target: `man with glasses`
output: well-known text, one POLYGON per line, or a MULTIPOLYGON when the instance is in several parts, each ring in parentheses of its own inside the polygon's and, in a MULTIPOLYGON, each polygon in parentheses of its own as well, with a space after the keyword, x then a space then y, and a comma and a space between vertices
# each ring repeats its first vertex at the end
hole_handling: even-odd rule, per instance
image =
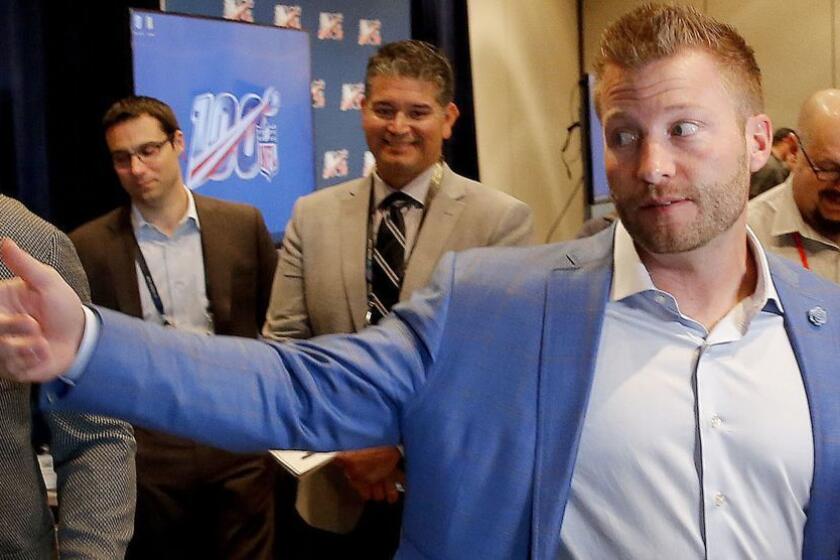
POLYGON ((749 209, 749 224, 766 248, 792 260, 834 282, 840 283, 840 89, 828 89, 815 92, 802 106, 798 121, 798 131, 794 135, 796 142, 794 147, 795 161, 790 176, 781 184, 751 201, 749 209))
MULTIPOLYGON (((184 136, 170 107, 155 98, 130 97, 113 104, 103 119, 105 137, 115 171, 131 202, 78 228, 71 236, 90 281, 93 302, 159 324, 200 333, 257 337, 267 307, 277 255, 260 212, 253 207, 214 199, 192 193, 184 186, 179 159, 185 148, 184 136)), ((129 546, 127 558, 268 558, 272 555, 273 537, 273 479, 268 461, 264 456, 233 454, 160 433, 136 428, 137 443, 138 499, 134 537, 129 546)), ((231 372, 231 384, 236 383, 235 373, 231 372)))
POLYGON ((758 171, 752 174, 750 180, 750 197, 753 198, 782 183, 789 175, 796 144, 796 138, 792 129, 783 127, 774 131, 772 149, 770 157, 765 165, 758 171))

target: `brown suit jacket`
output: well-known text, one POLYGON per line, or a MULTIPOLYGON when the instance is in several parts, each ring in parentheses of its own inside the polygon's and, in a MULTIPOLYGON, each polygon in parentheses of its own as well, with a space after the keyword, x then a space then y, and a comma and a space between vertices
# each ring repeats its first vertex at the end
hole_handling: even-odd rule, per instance
MULTIPOLYGON (((210 306, 216 333, 254 338, 258 335, 268 305, 277 257, 277 253, 259 211, 253 207, 219 200, 194 194, 201 230, 201 237, 210 306)), ((90 282, 92 302, 137 317, 142 317, 142 311, 135 262, 137 248, 130 220, 130 206, 117 209, 82 226, 70 234, 90 282)))
MULTIPOLYGON (((266 457, 233 454, 197 444, 187 440, 137 427, 138 507, 137 536, 128 548, 130 557, 144 558, 155 554, 158 538, 155 520, 183 519, 180 506, 194 512, 191 499, 183 498, 190 491, 200 492, 224 484, 230 504, 216 502, 215 521, 229 530, 216 540, 198 539, 208 549, 202 553, 195 547, 196 535, 184 534, 176 546, 189 547, 197 556, 233 559, 270 558, 273 545, 273 498, 264 489, 273 485, 273 475, 266 457), (170 497, 161 502, 155 497, 164 492, 170 497)), ((259 334, 269 300, 277 253, 260 213, 255 207, 222 201, 194 194, 200 229, 209 304, 216 333, 254 338, 259 334)), ((124 206, 82 226, 70 234, 89 279, 93 303, 139 317, 143 316, 135 261, 137 247, 130 218, 131 206, 124 206)))

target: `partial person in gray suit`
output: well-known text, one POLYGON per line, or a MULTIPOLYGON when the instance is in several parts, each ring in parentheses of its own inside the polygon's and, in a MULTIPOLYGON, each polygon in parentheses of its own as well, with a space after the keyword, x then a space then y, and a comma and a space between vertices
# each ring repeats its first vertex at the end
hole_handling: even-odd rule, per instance
MULTIPOLYGON (((458 175, 442 161, 442 143, 450 137, 459 113, 454 101, 453 72, 445 56, 433 46, 419 41, 403 41, 383 46, 367 63, 366 94, 362 107, 362 124, 368 145, 375 158, 375 172, 369 176, 327 188, 298 200, 286 229, 263 334, 272 339, 305 339, 322 334, 359 332, 389 310, 375 294, 378 247, 389 200, 400 195, 406 203, 400 209, 404 226, 404 254, 395 269, 398 280, 394 299, 404 300, 427 283, 443 253, 477 247, 531 244, 534 231, 530 207, 508 195, 458 175)), ((342 553, 367 558, 389 558, 396 549, 401 518, 398 492, 403 480, 400 452, 393 446, 341 453, 331 465, 303 479, 298 485, 297 510, 309 525, 325 530, 319 533, 306 529, 310 540, 299 553, 303 557, 331 557, 342 553)))
MULTIPOLYGON (((44 560, 58 556, 62 559, 92 559, 111 560, 123 557, 132 529, 135 500, 134 440, 131 428, 126 422, 86 414, 52 413, 39 416, 33 405, 34 386, 0 379, 0 558, 19 560, 44 560), (36 457, 36 426, 46 427, 45 441, 52 455, 57 476, 58 519, 54 520, 48 506, 47 495, 36 457)), ((0 195, 0 237, 9 237, 28 250, 33 256, 55 268, 85 302, 90 302, 87 280, 75 251, 68 238, 54 227, 31 213, 16 200, 0 195)), ((0 263, 0 278, 12 278, 12 273, 0 263)))

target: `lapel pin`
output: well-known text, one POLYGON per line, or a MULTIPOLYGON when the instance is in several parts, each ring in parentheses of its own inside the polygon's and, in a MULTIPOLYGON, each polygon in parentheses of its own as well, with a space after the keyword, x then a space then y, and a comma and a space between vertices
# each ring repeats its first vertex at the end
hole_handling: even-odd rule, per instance
POLYGON ((819 327, 827 323, 828 318, 826 310, 820 306, 816 306, 808 310, 808 319, 814 326, 819 327))

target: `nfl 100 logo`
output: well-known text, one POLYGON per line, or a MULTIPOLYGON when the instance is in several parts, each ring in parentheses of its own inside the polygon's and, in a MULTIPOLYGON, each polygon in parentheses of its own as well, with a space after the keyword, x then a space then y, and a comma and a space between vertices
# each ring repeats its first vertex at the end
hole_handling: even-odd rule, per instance
POLYGON ((278 173, 277 127, 272 118, 277 115, 280 107, 280 94, 274 87, 268 87, 262 96, 250 92, 241 98, 226 92, 216 94, 204 93, 197 95, 193 100, 190 116, 192 127, 188 152, 187 186, 192 190, 209 181, 223 181, 235 172, 240 179, 251 179, 260 174, 269 180, 278 173))

